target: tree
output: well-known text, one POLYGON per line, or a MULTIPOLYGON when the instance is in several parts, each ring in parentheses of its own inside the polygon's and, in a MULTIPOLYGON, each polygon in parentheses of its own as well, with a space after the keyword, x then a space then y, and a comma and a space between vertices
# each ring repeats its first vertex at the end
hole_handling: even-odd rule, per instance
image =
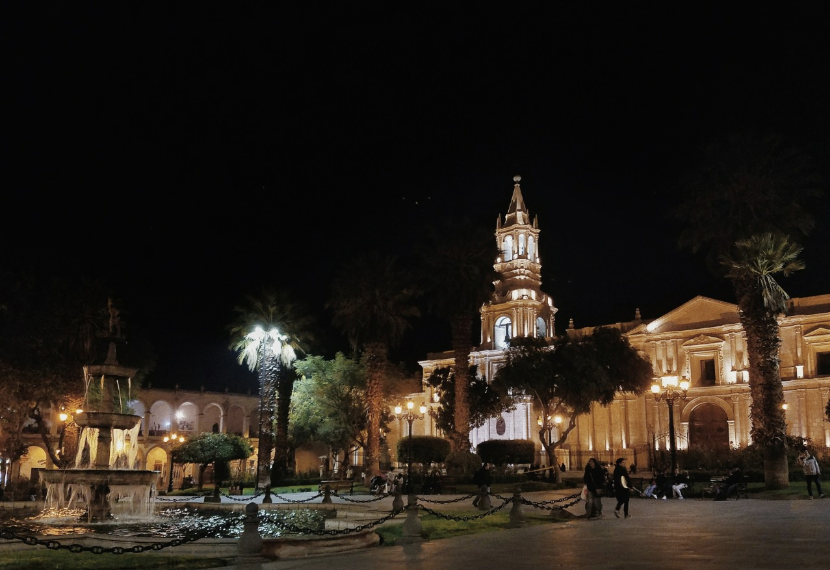
POLYGON ((471 404, 468 400, 476 374, 468 375, 470 356, 473 344, 471 330, 474 321, 478 322, 478 312, 482 304, 488 300, 493 290, 493 284, 497 277, 493 264, 498 252, 492 233, 483 230, 480 224, 474 223, 467 217, 447 219, 427 228, 425 245, 418 251, 430 310, 449 320, 454 355, 453 378, 465 378, 464 382, 453 382, 454 400, 453 412, 455 416, 451 422, 455 429, 447 431, 455 450, 469 451, 469 433, 474 422, 470 422, 471 404))
POLYGON ((777 262, 768 258, 763 242, 772 245, 765 236, 787 236, 780 253, 798 245, 799 239, 811 231, 815 223, 811 212, 812 201, 820 195, 826 182, 815 167, 810 156, 775 136, 760 136, 753 133, 739 133, 705 147, 690 170, 681 177, 679 190, 686 200, 671 213, 683 226, 678 244, 694 253, 704 252, 712 273, 730 278, 738 300, 739 313, 747 335, 747 351, 750 363, 749 386, 753 399, 751 419, 752 432, 765 441, 765 484, 768 489, 786 488, 789 483, 785 433, 780 413, 769 406, 780 398, 780 378, 772 380, 779 372, 777 364, 772 366, 781 340, 773 341, 771 335, 778 335, 777 327, 773 330, 765 312, 771 311, 775 305, 764 308, 757 304, 768 294, 781 295, 774 290, 753 289, 753 280, 770 285, 771 271, 762 270, 769 277, 751 276, 768 263, 777 266, 777 262), (753 253, 761 256, 754 260, 746 258, 753 253), (752 334, 746 326, 757 327, 752 334))
POLYGON ((173 461, 180 463, 193 463, 198 465, 199 469, 198 487, 201 491, 203 484, 203 475, 208 466, 214 463, 214 482, 217 490, 221 486, 220 473, 229 473, 227 463, 234 460, 245 460, 253 454, 253 448, 247 440, 235 435, 224 433, 212 433, 204 432, 178 446, 172 453, 171 470, 173 461))
POLYGON ((788 486, 788 468, 786 442, 786 425, 783 407, 784 399, 783 387, 780 379, 779 350, 781 343, 777 316, 786 312, 786 300, 790 298, 772 276, 779 273, 785 276, 805 266, 797 258, 802 249, 793 244, 784 236, 765 233, 737 242, 734 252, 723 257, 723 262, 728 268, 727 276, 733 281, 738 296, 739 316, 747 337, 750 378, 756 379, 749 385, 752 398, 751 413, 752 418, 763 418, 763 422, 752 422, 752 440, 764 447, 764 465, 766 486, 773 488, 784 488, 788 486))
POLYGON ((390 349, 400 343, 406 330, 411 326, 410 321, 421 314, 414 301, 420 295, 406 272, 401 269, 393 256, 383 256, 377 253, 360 254, 341 268, 335 278, 332 289, 332 297, 327 306, 333 313, 333 322, 348 338, 353 350, 361 354, 361 361, 366 368, 366 386, 365 411, 367 419, 367 430, 365 454, 367 463, 366 472, 368 479, 380 473, 380 432, 385 393, 384 380, 389 370, 388 354, 390 349))
POLYGON ((267 478, 271 485, 287 475, 289 463, 288 430, 290 400, 296 375, 291 365, 298 355, 304 355, 315 336, 311 331, 312 318, 302 305, 293 303, 285 291, 277 290, 263 290, 258 297, 245 296, 244 303, 233 308, 236 315, 234 322, 228 327, 231 337, 230 349, 238 352, 238 363, 247 365, 251 371, 257 371, 260 385, 260 420, 259 449, 257 457, 257 484, 267 478), (272 449, 275 453, 273 469, 270 464, 272 449))
MULTIPOLYGON (((486 379, 478 375, 476 365, 471 365, 464 376, 473 379, 469 384, 467 393, 469 413, 467 414, 469 425, 466 431, 482 426, 490 418, 497 416, 503 412, 510 411, 515 407, 511 398, 506 394, 492 389, 486 379)), ((456 414, 455 410, 456 402, 455 379, 454 368, 443 367, 435 369, 426 381, 431 387, 436 388, 441 397, 435 413, 436 427, 446 433, 451 433, 465 431, 455 429, 456 414)))
POLYGON ((326 444, 335 456, 341 449, 344 453, 342 473, 349 467, 349 451, 356 445, 365 446, 366 438, 365 388, 366 384, 366 370, 360 363, 338 352, 332 361, 318 356, 311 356, 295 362, 295 368, 302 379, 297 385, 291 405, 291 441, 295 446, 314 441, 326 444))
MULTIPOLYGON (((539 428, 538 437, 549 458, 555 458, 555 449, 564 446, 570 433, 576 426, 576 419, 581 414, 589 413, 593 403, 605 406, 611 403, 618 392, 642 393, 650 387, 653 376, 651 364, 637 352, 616 328, 598 327, 591 334, 581 338, 557 337, 549 347, 543 339, 517 337, 508 352, 505 365, 498 370, 492 384, 493 388, 503 393, 521 394, 532 399, 544 417, 562 416, 566 426, 555 443, 545 439, 545 425, 539 428)), ((561 483, 561 473, 557 461, 552 462, 557 481, 561 483)))

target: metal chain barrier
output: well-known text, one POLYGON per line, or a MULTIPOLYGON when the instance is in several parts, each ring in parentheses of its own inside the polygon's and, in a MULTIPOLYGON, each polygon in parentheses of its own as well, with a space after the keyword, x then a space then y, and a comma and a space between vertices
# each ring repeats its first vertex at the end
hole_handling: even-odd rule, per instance
POLYGON ((512 499, 510 499, 505 501, 500 505, 491 509, 488 511, 475 515, 459 517, 455 516, 447 515, 440 513, 422 505, 418 505, 419 509, 438 517, 459 522, 479 519, 489 516, 503 509, 508 504, 512 503, 512 499))
POLYGON ((195 495, 190 497, 186 496, 179 496, 171 498, 167 497, 156 497, 155 500, 157 502, 191 502, 195 499, 199 499, 204 497, 201 495, 195 495))
MULTIPOLYGON (((164 548, 180 546, 184 544, 190 544, 202 539, 212 537, 217 529, 211 529, 210 533, 203 536, 185 537, 174 539, 168 542, 158 542, 146 545, 135 545, 131 547, 124 547, 116 546, 108 548, 97 546, 85 546, 77 543, 65 544, 57 540, 52 539, 46 540, 31 536, 20 535, 11 530, 0 528, 0 538, 6 540, 18 540, 29 546, 44 546, 51 550, 67 550, 72 553, 90 552, 94 554, 102 554, 107 553, 114 554, 139 553, 164 550, 164 548)), ((225 523, 225 528, 234 523, 225 523)))
MULTIPOLYGON (((264 491, 248 496, 243 496, 242 498, 238 498, 220 491, 220 495, 234 501, 250 501, 264 495, 264 491)), ((271 495, 279 496, 273 493, 271 495)))
MULTIPOLYGON (((165 543, 159 542, 146 545, 137 545, 130 547, 118 547, 84 546, 76 543, 65 544, 53 539, 46 540, 31 536, 20 535, 9 529, 0 528, 0 539, 9 540, 18 540, 29 546, 44 546, 52 550, 63 549, 73 553, 88 552, 99 554, 107 553, 116 554, 148 552, 195 542, 203 538, 216 536, 217 530, 234 525, 235 521, 230 521, 223 525, 205 532, 204 536, 177 538, 165 543)), ((329 536, 359 532, 370 529, 393 519, 406 511, 406 507, 394 511, 378 519, 353 527, 341 529, 321 530, 300 527, 281 521, 271 521, 276 525, 291 532, 306 535, 329 536)), ((485 512, 467 516, 454 516, 442 513, 420 504, 416 505, 418 509, 428 514, 447 520, 461 522, 485 518, 500 511, 513 502, 513 498, 490 493, 490 496, 502 500, 501 504, 485 512)), ((536 502, 521 498, 523 504, 550 511, 568 508, 582 501, 580 493, 554 500, 536 502)), ((479 494, 475 493, 462 497, 444 501, 429 500, 418 497, 418 499, 435 503, 448 504, 469 500, 479 494)), ((324 496, 321 493, 309 499, 292 501, 278 495, 274 495, 282 500, 292 503, 303 503, 324 496)), ((365 501, 355 500, 332 493, 347 501, 359 503, 373 502, 387 497, 381 496, 365 501)), ((254 497, 247 497, 243 500, 249 500, 254 497)))
POLYGON ((385 498, 390 495, 382 495, 371 498, 372 499, 362 500, 354 499, 348 496, 342 495, 335 491, 330 491, 330 495, 335 496, 345 501, 355 503, 370 503, 375 502, 381 500, 385 498))
POLYGON ((533 507, 551 511, 556 510, 562 510, 575 505, 582 501, 580 493, 554 500, 549 501, 535 502, 522 498, 522 503, 533 507), (561 503, 568 500, 572 501, 568 503, 559 505, 555 503, 561 503), (546 506, 552 504, 555 506, 546 506))
MULTIPOLYGON (((477 496, 479 493, 475 493, 466 496, 454 499, 446 500, 434 500, 419 496, 416 498, 420 501, 429 503, 440 504, 449 504, 468 500, 477 496)), ((504 499, 503 497, 499 497, 497 498, 504 499)), ((496 496, 495 494, 491 496, 496 496)))

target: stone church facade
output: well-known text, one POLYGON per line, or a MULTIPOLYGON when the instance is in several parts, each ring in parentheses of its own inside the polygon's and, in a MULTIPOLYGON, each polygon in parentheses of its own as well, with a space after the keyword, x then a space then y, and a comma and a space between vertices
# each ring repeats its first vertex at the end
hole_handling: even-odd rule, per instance
MULTIPOLYGON (((750 404, 746 342, 735 304, 699 296, 655 319, 642 319, 637 309, 633 321, 603 325, 618 328, 652 364, 655 380, 666 385, 684 377, 691 383, 685 399, 675 399, 673 412, 677 450, 691 446, 743 448, 751 443, 750 404)), ((505 357, 505 350, 511 336, 553 337, 556 310, 552 298, 542 291, 539 224, 526 208, 517 175, 507 216, 498 219, 495 234, 499 254, 493 265, 499 276, 492 299, 481 308, 481 341, 469 357, 481 376, 491 381, 505 357)), ((790 299, 788 315, 780 317, 781 350, 781 377, 784 385, 788 433, 810 439, 819 448, 830 448, 830 422, 826 421, 824 410, 830 396, 830 295, 790 299)), ((607 462, 621 456, 640 467, 651 467, 656 451, 669 450, 668 405, 649 394, 620 393, 608 407, 595 405, 590 413, 581 415, 563 447, 557 450, 556 461, 570 469, 582 469, 591 456, 607 462)), ((470 433, 472 450, 483 441, 494 439, 527 439, 535 442, 539 464, 550 465, 538 440, 538 412, 530 401, 517 401, 515 410, 495 418, 470 433)), ((452 351, 429 355, 421 364, 424 381, 436 368, 452 366, 452 351)), ((592 327, 576 329, 571 321, 565 333, 575 338, 591 333, 592 327)), ((435 435, 435 427, 428 419, 413 431, 435 435)), ((434 402, 432 392, 413 396, 434 402)), ((554 426, 552 435, 555 440, 559 436, 554 426)))

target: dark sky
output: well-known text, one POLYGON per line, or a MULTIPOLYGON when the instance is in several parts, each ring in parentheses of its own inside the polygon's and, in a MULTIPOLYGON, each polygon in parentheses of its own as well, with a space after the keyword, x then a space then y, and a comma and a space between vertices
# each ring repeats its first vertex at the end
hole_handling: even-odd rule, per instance
MULTIPOLYGON (((646 7, 609 3, 580 7, 557 5, 545 11, 503 7, 472 10, 328 7, 289 2, 270 8, 206 9, 202 4, 147 6, 4 6, 1 20, 7 103, 4 107, 2 262, 14 268, 30 265, 47 274, 82 270, 117 284, 127 329, 150 336, 160 356, 152 385, 244 389, 256 386, 227 349, 232 306, 264 286, 286 287, 316 315, 329 351, 347 346, 323 310, 336 267, 355 252, 377 248, 402 253, 420 237, 425 222, 443 215, 468 215, 492 230, 509 205, 514 174, 520 174, 526 205, 540 220, 544 289, 556 300, 560 333, 571 317, 579 327, 630 319, 639 306, 644 318, 654 318, 700 294, 733 301, 725 281, 711 278, 700 259, 676 249, 678 229, 666 216, 679 199, 674 185, 699 146, 732 131, 749 129, 786 135, 827 164, 830 127, 830 20, 827 9, 646 7)), ((826 199, 817 208, 817 231, 805 244, 806 271, 781 283, 793 297, 830 292, 830 209, 826 199)), ((424 318, 396 356, 411 363, 449 347, 447 328, 424 318)))

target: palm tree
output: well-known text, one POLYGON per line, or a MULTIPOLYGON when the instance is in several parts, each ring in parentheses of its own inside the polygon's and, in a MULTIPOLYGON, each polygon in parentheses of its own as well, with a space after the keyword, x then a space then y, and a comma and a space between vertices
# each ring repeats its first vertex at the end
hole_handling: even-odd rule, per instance
POLYGON ((332 297, 327 306, 333 311, 333 323, 345 333, 355 353, 362 353, 362 359, 366 369, 366 420, 367 429, 365 457, 367 480, 380 473, 380 430, 383 411, 384 393, 384 379, 387 374, 389 349, 397 345, 410 325, 410 320, 421 315, 414 302, 419 292, 410 283, 406 274, 398 267, 396 258, 375 253, 368 253, 359 255, 340 269, 333 282, 332 297))
POLYGON ((288 469, 289 458, 288 439, 288 414, 295 375, 291 364, 300 355, 306 353, 309 343, 315 339, 310 329, 312 321, 304 307, 291 302, 287 293, 279 290, 264 290, 259 297, 245 296, 245 304, 234 307, 236 318, 228 328, 232 338, 230 349, 238 352, 238 363, 247 365, 250 370, 258 372, 260 388, 260 419, 259 450, 257 458, 257 482, 264 480, 268 475, 282 477, 288 469), (270 464, 271 450, 276 450, 273 473, 270 464))
POLYGON ((493 235, 466 217, 461 219, 446 219, 440 224, 427 228, 427 238, 419 252, 430 309, 450 322, 452 345, 454 356, 453 374, 454 378, 454 431, 449 434, 453 445, 453 451, 469 451, 470 409, 468 398, 469 385, 475 379, 469 375, 469 360, 472 347, 472 327, 482 304, 488 300, 493 290, 493 283, 498 277, 492 265, 498 254, 493 235))
MULTIPOLYGON (((761 264, 768 262, 765 255, 751 261, 748 257, 754 251, 745 241, 752 238, 760 244, 765 234, 785 235, 791 247, 797 246, 797 238, 808 234, 814 226, 814 219, 810 212, 811 200, 821 195, 824 181, 813 165, 809 156, 774 136, 759 136, 753 133, 739 133, 704 148, 694 167, 681 180, 679 190, 685 197, 684 202, 672 212, 674 218, 684 226, 679 239, 680 248, 689 248, 693 253, 705 250, 710 269, 717 275, 724 275, 722 261, 726 261, 742 315, 754 319, 760 315, 749 302, 747 273, 740 272, 727 261, 761 264)), ((753 399, 752 430, 770 447, 768 460, 765 452, 766 487, 770 489, 788 485, 788 467, 786 462, 778 463, 777 435, 769 437, 763 435, 781 434, 779 420, 780 412, 773 411, 769 418, 764 413, 781 389, 777 365, 759 377, 760 367, 750 367, 749 385, 753 399)), ((750 362, 760 363, 771 357, 764 346, 748 340, 748 355, 750 362)), ((767 342, 773 342, 770 335, 758 335, 767 342)))
POLYGON ((734 253, 723 258, 723 262, 728 268, 727 276, 733 281, 738 297, 739 315, 747 337, 750 379, 756 378, 750 385, 751 399, 752 439, 763 446, 765 478, 767 488, 786 488, 788 484, 788 471, 786 441, 786 427, 783 407, 784 397, 779 370, 779 350, 781 343, 777 316, 786 312, 787 294, 775 280, 773 275, 780 273, 787 277, 791 272, 805 268, 797 258, 802 249, 790 242, 786 236, 765 233, 737 242, 734 253))

